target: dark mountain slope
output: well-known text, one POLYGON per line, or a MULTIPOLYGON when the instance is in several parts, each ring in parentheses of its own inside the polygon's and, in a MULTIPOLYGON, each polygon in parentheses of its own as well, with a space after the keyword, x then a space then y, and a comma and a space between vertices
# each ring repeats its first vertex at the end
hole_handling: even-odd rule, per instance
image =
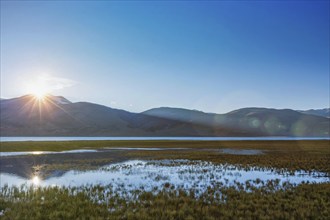
POLYGON ((54 102, 60 97, 48 97, 43 100, 39 100, 32 96, 23 96, 23 97, 7 100, 0 101, 1 123, 1 136, 200 136, 212 134, 212 129, 173 120, 139 114, 111 108, 96 104, 84 102, 72 103, 68 101, 54 102))
POLYGON ((325 136, 329 135, 329 119, 323 117, 311 115, 303 114, 293 110, 287 109, 282 110, 262 108, 246 108, 240 109, 224 114, 217 114, 207 113, 191 110, 185 110, 173 108, 155 108, 142 113, 150 116, 154 116, 179 120, 185 122, 193 122, 193 123, 205 126, 209 126, 219 130, 226 128, 226 130, 234 131, 245 134, 254 134, 270 136, 325 136))
POLYGON ((283 110, 260 108, 248 108, 236 110, 225 114, 221 114, 205 113, 200 111, 174 108, 162 108, 152 109, 142 113, 133 113, 96 104, 85 102, 72 103, 63 97, 50 95, 45 98, 40 100, 30 95, 17 98, 2 100, 0 102, 1 124, 0 128, 1 136, 329 136, 329 118, 310 115, 287 109, 283 110))

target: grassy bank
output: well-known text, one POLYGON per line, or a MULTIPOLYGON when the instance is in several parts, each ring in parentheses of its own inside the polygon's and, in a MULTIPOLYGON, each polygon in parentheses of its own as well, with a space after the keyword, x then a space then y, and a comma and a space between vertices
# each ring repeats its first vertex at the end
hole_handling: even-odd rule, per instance
POLYGON ((99 149, 107 147, 150 147, 173 148, 197 148, 203 149, 207 148, 212 149, 226 148, 241 149, 258 149, 276 151, 287 151, 294 152, 303 151, 313 153, 330 153, 329 140, 297 140, 283 141, 279 140, 273 141, 269 140, 251 141, 246 140, 238 141, 197 141, 175 140, 110 140, 108 141, 33 141, 11 142, 0 142, 0 151, 4 152, 27 151, 59 151, 81 149, 99 149))

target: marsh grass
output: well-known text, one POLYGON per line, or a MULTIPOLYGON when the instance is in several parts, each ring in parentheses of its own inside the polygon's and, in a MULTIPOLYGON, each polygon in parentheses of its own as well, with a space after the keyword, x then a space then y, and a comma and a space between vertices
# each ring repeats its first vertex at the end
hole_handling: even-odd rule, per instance
POLYGON ((186 191, 179 188, 172 188, 170 183, 158 191, 152 192, 137 190, 130 192, 131 199, 124 198, 114 191, 111 186, 88 186, 75 188, 51 187, 44 188, 22 187, 3 187, 0 192, 0 210, 5 210, 0 219, 126 219, 329 219, 330 215, 329 209, 330 205, 330 183, 316 184, 302 184, 297 186, 287 183, 280 184, 275 181, 269 181, 260 187, 246 186, 248 190, 244 189, 239 185, 227 187, 221 185, 213 188, 209 188, 199 196, 195 196, 194 190, 186 191))
POLYGON ((112 158, 107 158, 109 159, 94 159, 92 160, 88 159, 78 160, 74 160, 68 161, 70 160, 65 160, 61 163, 55 163, 43 165, 41 171, 45 174, 54 170, 59 170, 63 171, 76 170, 80 171, 93 170, 99 169, 101 165, 108 164, 112 162, 113 162, 112 158))
POLYGON ((1 151, 4 152, 31 151, 59 151, 83 149, 96 149, 116 147, 128 147, 132 148, 136 147, 145 148, 151 147, 164 148, 182 148, 205 149, 218 149, 222 148, 245 149, 255 149, 276 151, 305 152, 320 154, 324 152, 330 153, 329 144, 330 140, 295 140, 285 141, 278 140, 274 141, 262 140, 225 141, 197 141, 175 140, 109 140, 107 141, 35 141, 13 142, 0 142, 1 151))
MULTIPOLYGON (((115 147, 142 147, 146 148, 151 147, 165 148, 168 150, 158 151, 147 151, 143 150, 129 151, 120 151, 120 156, 123 160, 142 159, 180 159, 201 160, 210 161, 216 163, 228 163, 245 167, 255 166, 278 169, 284 169, 294 171, 301 170, 326 172, 330 176, 330 140, 324 140, 275 141, 159 141, 151 140, 149 141, 141 140, 139 141, 64 141, 36 142, 29 141, 25 142, 0 142, 0 151, 4 152, 27 151, 60 151, 80 149, 99 149, 115 147), (265 153, 258 155, 242 155, 224 154, 220 152, 220 149, 254 149, 261 150, 265 153), (171 150, 171 148, 190 148, 186 150, 171 150)), ((78 162, 76 164, 77 169, 82 169, 99 164, 105 164, 106 160, 111 161, 116 159, 103 158, 104 162, 96 163, 94 157, 90 161, 86 160, 82 163, 78 162)), ((63 167, 61 160, 60 162, 54 163, 48 167, 56 169, 56 164, 63 167)))

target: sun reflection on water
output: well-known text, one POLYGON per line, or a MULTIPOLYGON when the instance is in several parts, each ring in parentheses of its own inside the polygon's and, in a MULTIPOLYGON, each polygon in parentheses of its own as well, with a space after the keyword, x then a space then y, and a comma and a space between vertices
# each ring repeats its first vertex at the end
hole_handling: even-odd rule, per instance
POLYGON ((45 152, 39 151, 33 151, 32 154, 35 155, 40 155, 44 153, 45 152))
POLYGON ((40 178, 38 176, 34 176, 32 179, 32 183, 37 186, 40 185, 40 178))

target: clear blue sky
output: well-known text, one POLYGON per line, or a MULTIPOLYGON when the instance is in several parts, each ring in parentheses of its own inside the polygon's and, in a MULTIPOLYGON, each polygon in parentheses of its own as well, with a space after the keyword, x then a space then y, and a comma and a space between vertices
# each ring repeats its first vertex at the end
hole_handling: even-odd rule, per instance
POLYGON ((53 94, 62 95, 73 101, 88 101, 136 112, 162 106, 180 107, 211 112, 223 113, 238 108, 255 106, 260 107, 304 109, 329 107, 329 1, 208 1, 194 2, 176 1, 169 2, 131 1, 124 2, 90 1, 34 1, 1 1, 1 97, 9 98, 24 95, 26 91, 26 84, 42 75, 47 76, 48 83, 53 85, 53 94))

